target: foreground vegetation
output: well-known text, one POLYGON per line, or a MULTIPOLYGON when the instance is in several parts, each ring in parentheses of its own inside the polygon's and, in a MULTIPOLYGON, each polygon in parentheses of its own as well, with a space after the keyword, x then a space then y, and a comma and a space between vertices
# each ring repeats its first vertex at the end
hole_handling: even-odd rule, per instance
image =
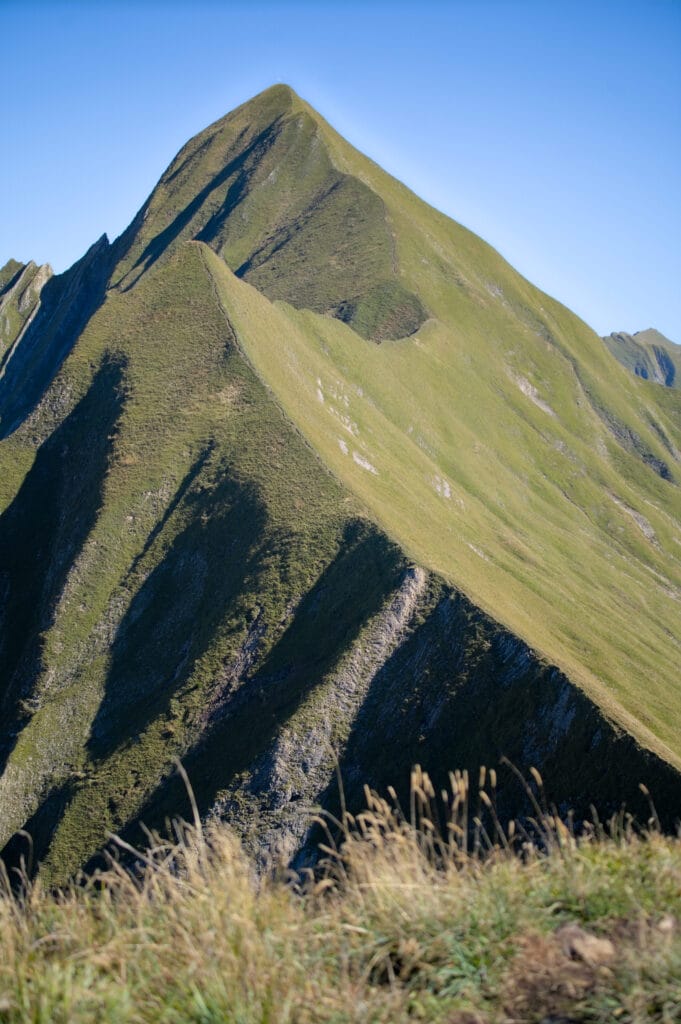
MULTIPOLYGON (((681 1020, 681 843, 658 832, 652 817, 646 832, 637 832, 626 817, 582 829, 579 838, 539 803, 536 821, 502 831, 494 814, 494 772, 482 779, 481 797, 470 800, 466 775, 453 775, 443 828, 429 777, 415 773, 410 810, 406 812, 368 792, 366 812, 344 822, 340 842, 325 844, 325 868, 302 882, 280 874, 257 875, 226 826, 175 825, 173 843, 156 842, 151 853, 136 855, 133 870, 115 859, 96 877, 55 894, 33 883, 17 898, 6 877, 0 907, 3 956, 0 965, 0 1020, 43 1022, 297 1022, 438 1021, 456 1024, 483 1022, 681 1020)), ((325 823, 330 840, 336 825, 325 823)))

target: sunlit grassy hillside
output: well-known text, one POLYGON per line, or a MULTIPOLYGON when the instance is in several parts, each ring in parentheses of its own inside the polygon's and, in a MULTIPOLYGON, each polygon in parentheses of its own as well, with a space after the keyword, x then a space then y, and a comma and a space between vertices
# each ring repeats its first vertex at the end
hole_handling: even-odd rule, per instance
POLYGON ((627 403, 636 410, 642 437, 648 417, 665 423, 665 436, 678 437, 674 406, 667 410, 651 384, 640 383, 612 361, 594 334, 558 306, 548 324, 566 342, 551 341, 519 326, 503 305, 464 306, 468 322, 452 313, 448 322, 433 318, 412 338, 375 347, 332 319, 269 304, 210 255, 210 264, 248 356, 274 389, 283 406, 343 482, 365 501, 379 522, 417 560, 443 573, 489 612, 570 673, 607 711, 649 745, 678 760, 681 743, 677 688, 680 659, 681 540, 678 487, 621 447, 597 410, 634 422, 627 403))
POLYGON ((206 255, 248 357, 285 410, 337 476, 365 503, 379 523, 417 560, 442 573, 492 614, 567 671, 622 724, 669 759, 681 758, 677 681, 681 662, 681 403, 623 370, 585 323, 520 277, 496 252, 470 232, 429 207, 349 145, 286 86, 275 86, 194 138, 176 158, 116 249, 123 253, 111 279, 117 290, 128 290, 185 239, 195 238, 217 252, 206 255), (428 319, 415 335, 416 321, 402 331, 411 337, 374 346, 350 327, 385 288, 388 306, 400 305, 390 291, 397 284, 417 297, 428 319), (321 313, 271 308, 264 296, 321 313), (242 287, 227 266, 259 292, 242 287), (345 197, 339 207, 327 205, 339 193, 345 197))
POLYGON ((258 294, 243 287, 214 256, 210 263, 247 354, 289 414, 341 479, 367 503, 375 517, 416 559, 446 575, 494 615, 571 674, 614 717, 648 744, 679 763, 681 740, 677 687, 681 662, 681 464, 681 403, 657 386, 633 378, 605 350, 600 339, 577 317, 529 284, 480 239, 431 208, 349 146, 304 103, 283 90, 294 111, 313 116, 336 167, 368 184, 384 200, 401 280, 417 293, 431 317, 415 336, 374 347, 333 319, 282 308, 275 312, 258 294))

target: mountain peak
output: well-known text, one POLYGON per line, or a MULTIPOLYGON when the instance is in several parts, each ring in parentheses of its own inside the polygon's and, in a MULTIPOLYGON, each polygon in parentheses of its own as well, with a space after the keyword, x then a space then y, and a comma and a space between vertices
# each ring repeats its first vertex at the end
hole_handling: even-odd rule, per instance
POLYGON ((420 299, 403 282, 393 232, 383 199, 361 178, 339 167, 320 122, 287 84, 270 87, 192 139, 169 166, 127 236, 115 282, 122 291, 133 287, 157 260, 167 258, 180 242, 195 240, 208 244, 237 276, 251 283, 269 298, 340 319, 365 338, 380 341, 412 335, 428 317, 420 299))
POLYGON ((229 119, 237 119, 246 112, 260 122, 283 116, 292 111, 294 107, 303 105, 303 101, 287 83, 275 83, 245 101, 236 108, 221 117, 214 125, 221 125, 229 119))
POLYGON ((674 342, 655 328, 649 326, 649 328, 635 332, 633 336, 636 340, 643 343, 660 345, 665 347, 670 346, 678 348, 678 343, 674 342))
POLYGON ((301 99, 292 87, 286 83, 280 82, 271 85, 246 103, 252 102, 260 97, 278 101, 283 105, 287 104, 290 105, 296 102, 300 102, 301 99))

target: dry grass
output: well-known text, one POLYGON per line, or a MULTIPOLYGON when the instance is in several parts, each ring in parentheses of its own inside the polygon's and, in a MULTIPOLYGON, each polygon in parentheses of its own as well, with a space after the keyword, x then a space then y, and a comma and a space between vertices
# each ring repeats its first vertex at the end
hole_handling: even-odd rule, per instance
POLYGON ((494 817, 494 777, 481 779, 483 817, 476 818, 466 775, 452 775, 452 790, 437 801, 428 776, 414 773, 411 807, 404 814, 394 803, 367 792, 367 811, 344 822, 339 841, 327 844, 324 868, 305 879, 257 874, 225 826, 175 825, 173 842, 155 841, 152 852, 136 855, 126 867, 114 859, 106 871, 56 894, 37 883, 12 896, 7 878, 0 905, 3 954, 0 966, 0 1020, 42 1022, 296 1022, 492 1022, 681 1020, 681 844, 653 829, 638 834, 627 819, 586 829, 580 839, 540 805, 537 821, 502 831, 494 817))

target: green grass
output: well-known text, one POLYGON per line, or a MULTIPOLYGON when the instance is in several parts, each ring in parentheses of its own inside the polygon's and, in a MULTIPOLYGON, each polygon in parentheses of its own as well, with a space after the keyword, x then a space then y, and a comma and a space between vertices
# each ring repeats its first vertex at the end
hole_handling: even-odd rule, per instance
MULTIPOLYGON (((471 806, 466 776, 452 775, 446 831, 438 832, 431 780, 417 772, 412 780, 411 810, 406 818, 392 805, 367 792, 368 806, 356 819, 347 819, 338 843, 331 844, 325 869, 300 887, 270 874, 259 877, 225 825, 202 831, 179 825, 171 843, 158 841, 130 874, 115 862, 94 880, 56 892, 32 885, 17 899, 6 886, 0 897, 3 956, 0 966, 0 1019, 8 1024, 84 1024, 88 1022, 290 1024, 429 1021, 435 1024, 528 1024, 563 1019, 584 1024, 674 1022, 681 1018, 681 846, 653 831, 637 836, 624 819, 587 831, 578 840, 552 815, 541 815, 542 848, 529 846, 518 829, 496 830, 491 810, 470 833, 465 826, 471 806)), ((494 780, 488 778, 484 804, 493 807, 494 780)))
MULTIPOLYGON (((66 786, 68 798, 48 830, 49 862, 62 878, 96 851, 109 829, 123 827, 153 793, 176 752, 186 752, 206 729, 206 707, 219 696, 222 676, 258 621, 262 628, 255 654, 262 663, 286 633, 293 608, 316 587, 331 563, 354 550, 347 533, 359 513, 283 415, 240 354, 217 300, 199 248, 185 246, 173 261, 152 271, 130 295, 111 295, 91 323, 54 386, 69 395, 71 410, 57 427, 51 402, 2 452, 10 465, 18 463, 12 449, 32 448, 42 436, 35 460, 2 517, 2 565, 9 583, 10 609, 2 651, 5 714, 10 722, 30 669, 35 675, 27 715, 23 701, 17 723, 18 733, 3 781, 5 838, 30 818, 53 789, 66 786), (116 382, 100 368, 116 365, 116 382)), ((354 530, 366 542, 358 565, 334 580, 331 630, 320 616, 301 624, 288 660, 302 653, 300 689, 311 689, 318 676, 305 674, 305 652, 315 653, 314 671, 340 656, 370 609, 385 600, 403 560, 367 523, 354 530), (359 583, 371 571, 373 587, 359 583)), ((202 759, 208 787, 226 775, 214 769, 225 759, 219 744, 202 759)), ((258 712, 251 710, 252 728, 258 728, 258 712)))
MULTIPOLYGON (((600 339, 572 313, 530 285, 484 242, 425 204, 346 143, 305 104, 289 92, 293 108, 314 117, 333 163, 341 172, 357 176, 382 198, 392 230, 400 281, 417 295, 431 317, 414 337, 374 348, 333 319, 269 304, 230 275, 218 258, 207 256, 246 353, 290 416, 338 477, 366 504, 378 523, 416 560, 445 575, 492 615, 565 670, 615 719, 644 743, 679 765, 681 729, 675 709, 679 654, 678 603, 681 596, 681 562, 679 554, 681 407, 657 386, 633 378, 606 352, 600 339), (660 479, 653 463, 664 464, 675 482, 660 479), (651 526, 655 539, 645 536, 640 522, 651 526), (377 470, 363 469, 354 454, 377 470)), ((258 99, 274 103, 280 94, 278 86, 258 99)))
POLYGON ((178 242, 195 238, 208 243, 237 275, 249 281, 271 299, 292 302, 295 306, 337 315, 365 337, 381 340, 413 334, 427 316, 418 298, 398 280, 393 238, 382 199, 357 177, 340 172, 322 143, 318 118, 304 108, 290 90, 282 86, 267 91, 194 137, 170 165, 144 208, 145 216, 131 239, 123 238, 124 255, 115 277, 122 287, 131 287, 158 259, 163 260, 178 242))

